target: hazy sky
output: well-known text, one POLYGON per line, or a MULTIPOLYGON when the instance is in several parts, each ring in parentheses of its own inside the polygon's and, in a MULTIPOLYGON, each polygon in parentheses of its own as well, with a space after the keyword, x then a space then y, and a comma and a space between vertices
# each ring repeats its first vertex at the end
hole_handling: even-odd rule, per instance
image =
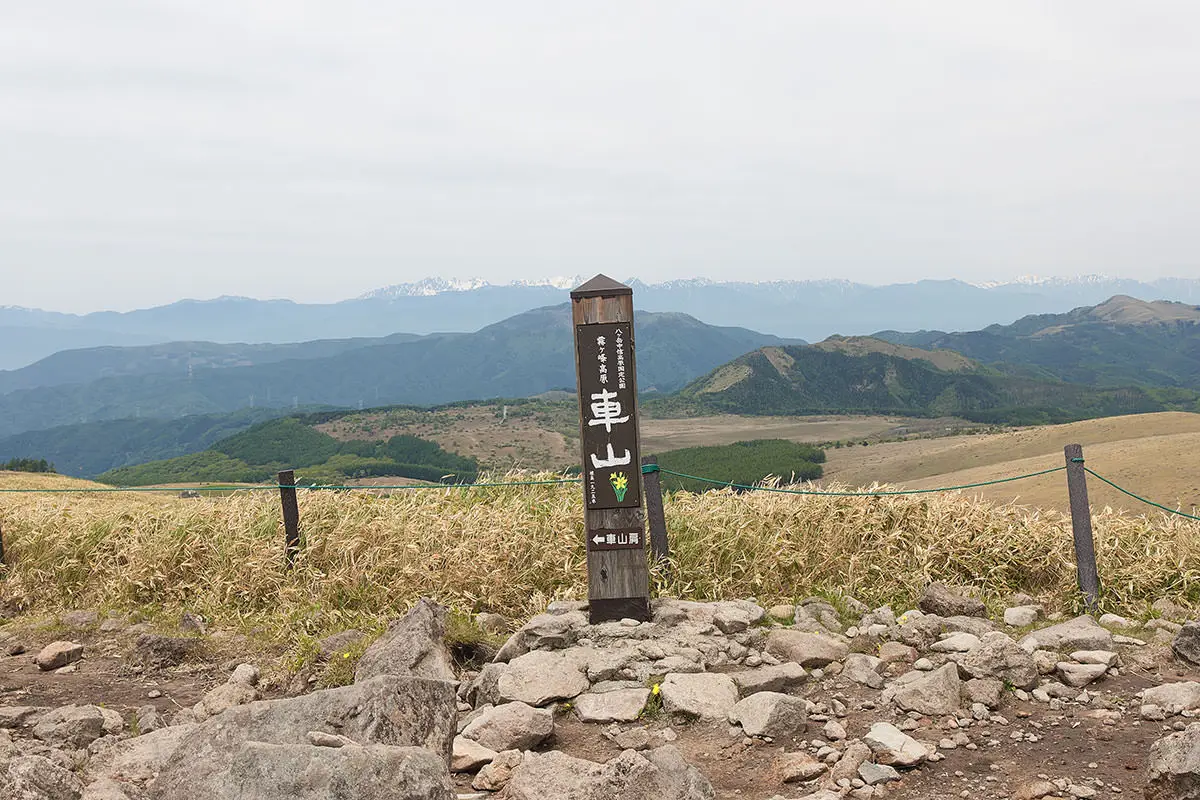
POLYGON ((423 276, 480 276, 494 281, 602 271, 653 280, 700 275, 718 279, 836 277, 878 284, 933 276, 980 280, 1099 272, 1143 278, 1200 275, 1200 6, 1193 1, 1132 3, 1121 0, 798 2, 613 1, 359 2, 355 0, 42 0, 0 4, 0 303, 68 310, 120 309, 225 294, 332 301, 423 276))

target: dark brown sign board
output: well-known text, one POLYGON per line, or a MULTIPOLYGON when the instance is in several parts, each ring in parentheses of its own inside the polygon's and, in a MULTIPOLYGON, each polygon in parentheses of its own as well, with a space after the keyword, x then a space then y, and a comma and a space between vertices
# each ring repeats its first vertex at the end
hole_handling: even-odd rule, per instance
POLYGON ((600 323, 575 326, 583 423, 581 427, 585 460, 583 470, 586 509, 637 508, 641 506, 641 474, 638 441, 631 323, 600 323))

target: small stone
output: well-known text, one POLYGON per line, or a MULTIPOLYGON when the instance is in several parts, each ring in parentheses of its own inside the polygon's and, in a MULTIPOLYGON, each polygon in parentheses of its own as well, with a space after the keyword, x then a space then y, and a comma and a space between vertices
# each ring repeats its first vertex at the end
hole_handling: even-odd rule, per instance
POLYGON ((823 737, 831 741, 840 741, 846 738, 847 734, 846 730, 840 723, 835 720, 829 720, 822 729, 823 737))
POLYGON ((889 723, 881 722, 873 725, 863 739, 878 763, 891 766, 904 767, 916 766, 928 758, 929 752, 924 746, 889 723))
POLYGON ((819 776, 826 771, 827 765, 807 753, 800 752, 782 754, 776 761, 777 767, 784 783, 788 783, 811 780, 819 776))
POLYGON ((1066 662, 1060 662, 1057 666, 1058 673, 1064 682, 1069 685, 1078 688, 1085 686, 1105 675, 1107 671, 1107 667, 1101 664, 1077 664, 1066 662))
POLYGON ((35 658, 35 662, 39 669, 46 671, 56 670, 79 660, 83 653, 83 646, 77 643, 65 641, 57 641, 49 644, 41 650, 35 658))
POLYGON ((452 772, 461 773, 475 773, 485 765, 490 763, 497 757, 497 752, 480 744, 475 740, 466 738, 461 735, 454 737, 450 768, 452 772))
POLYGON ((858 774, 862 781, 868 786, 874 786, 885 783, 900 780, 900 776, 896 769, 891 766, 868 762, 859 765, 858 774))
POLYGON ((944 584, 937 582, 930 584, 919 603, 920 610, 927 614, 933 614, 941 617, 970 616, 981 617, 986 616, 986 607, 984 603, 976 599, 955 592, 944 584))
POLYGON ((1041 615, 1042 611, 1040 606, 1031 605, 1008 608, 1004 612, 1003 619, 1005 624, 1012 627, 1026 627, 1034 624, 1041 615))

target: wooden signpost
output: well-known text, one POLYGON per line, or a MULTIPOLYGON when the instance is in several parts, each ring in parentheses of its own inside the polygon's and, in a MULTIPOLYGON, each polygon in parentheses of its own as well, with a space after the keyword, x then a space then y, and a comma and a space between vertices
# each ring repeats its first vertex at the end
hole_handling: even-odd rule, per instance
POLYGON ((645 527, 642 509, 642 479, 638 429, 632 289, 601 274, 571 292, 579 400, 590 617, 591 623, 626 618, 649 620, 649 578, 645 550, 645 527))

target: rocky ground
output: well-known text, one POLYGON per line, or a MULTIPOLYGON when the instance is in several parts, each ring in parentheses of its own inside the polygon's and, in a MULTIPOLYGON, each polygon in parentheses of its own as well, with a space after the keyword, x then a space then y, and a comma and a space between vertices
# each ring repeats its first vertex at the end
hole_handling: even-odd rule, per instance
MULTIPOLYGON (((1150 800, 1200 798, 1200 644, 1200 625, 1167 601, 1155 605, 1161 616, 1144 625, 1117 617, 1046 618, 1032 598, 1015 597, 1000 619, 990 619, 982 602, 935 583, 913 610, 869 609, 845 597, 764 609, 751 601, 708 603, 659 600, 651 622, 621 621, 590 625, 582 604, 557 603, 515 631, 481 669, 464 669, 445 646, 446 610, 424 600, 366 649, 348 686, 315 691, 305 678, 270 681, 246 661, 246 642, 189 618, 170 636, 128 620, 72 611, 51 631, 14 623, 0 629, 0 800, 165 800, 207 798, 509 798, 513 800, 669 800, 742 799, 1144 797, 1150 800)), ((322 658, 341 659, 361 635, 351 630, 322 642, 322 658)), ((480 627, 508 631, 508 621, 481 614, 480 627)))

